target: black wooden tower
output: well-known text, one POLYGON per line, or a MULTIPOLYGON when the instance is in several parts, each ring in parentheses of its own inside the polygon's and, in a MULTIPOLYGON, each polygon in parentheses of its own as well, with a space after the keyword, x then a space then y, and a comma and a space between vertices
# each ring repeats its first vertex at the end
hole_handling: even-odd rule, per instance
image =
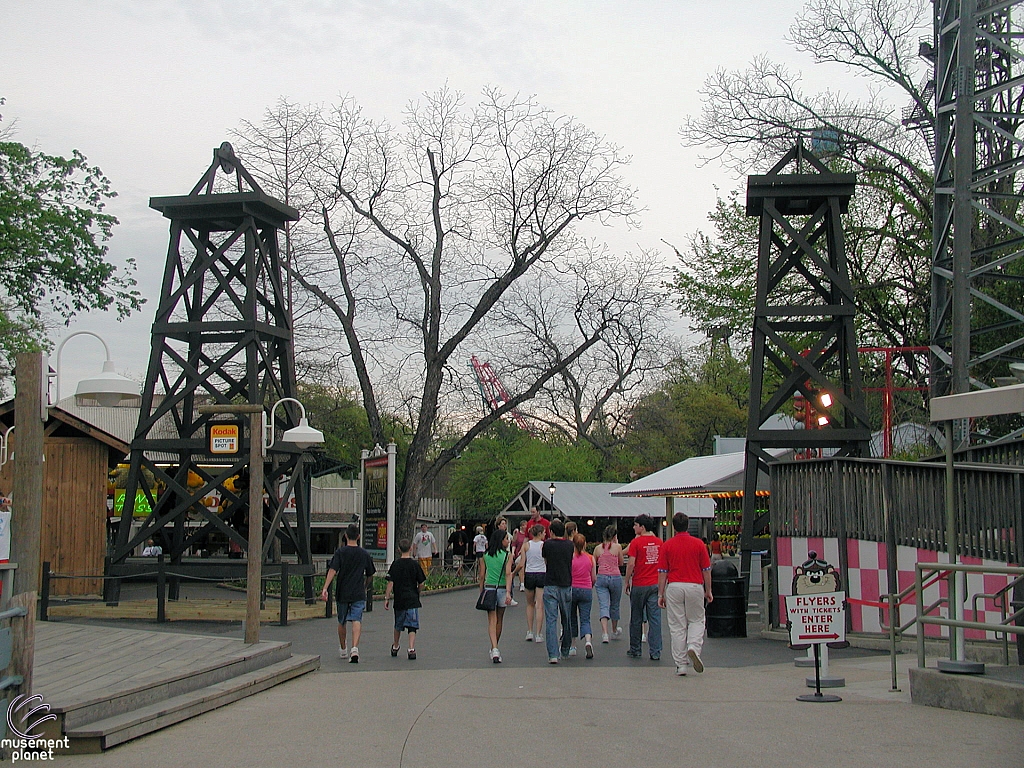
MULTIPOLYGON (((202 404, 255 403, 269 410, 280 398, 296 396, 291 318, 278 243, 278 229, 299 217, 297 211, 264 193, 226 142, 214 151, 214 162, 187 196, 151 198, 150 205, 170 220, 169 243, 139 421, 132 444, 124 504, 108 566, 109 576, 123 576, 146 567, 126 561, 136 547, 152 536, 159 539, 174 570, 210 578, 244 575, 245 560, 225 557, 185 558, 188 551, 203 547, 213 537, 246 551, 248 437, 241 425, 238 455, 214 456, 208 451, 207 426, 224 418, 197 413, 202 404), (152 509, 133 533, 132 499, 139 493, 138 507, 152 509), (223 502, 216 508, 204 506, 201 501, 217 490, 223 502)), ((264 561, 277 541, 298 555, 299 567, 292 572, 310 575, 308 487, 303 478, 302 452, 277 442, 265 463, 264 561), (295 513, 285 509, 294 493, 295 513)), ((288 429, 298 424, 298 411, 288 403, 277 409, 279 426, 288 429)), ((112 581, 107 600, 117 600, 117 580, 112 581)))
POLYGON ((855 302, 847 264, 841 219, 855 190, 856 175, 833 173, 799 142, 766 175, 748 176, 746 215, 760 217, 751 371, 751 390, 746 445, 741 545, 741 570, 748 574, 756 535, 766 527, 769 515, 757 496, 758 471, 767 472, 773 458, 765 449, 778 447, 820 452, 824 449, 837 449, 838 455, 866 455, 870 431, 863 395, 854 326, 855 302), (765 423, 795 396, 803 397, 808 408, 827 420, 827 424, 797 430, 765 429, 765 423), (796 173, 782 173, 789 165, 794 165, 796 173), (823 405, 824 395, 831 396, 832 405, 823 405))

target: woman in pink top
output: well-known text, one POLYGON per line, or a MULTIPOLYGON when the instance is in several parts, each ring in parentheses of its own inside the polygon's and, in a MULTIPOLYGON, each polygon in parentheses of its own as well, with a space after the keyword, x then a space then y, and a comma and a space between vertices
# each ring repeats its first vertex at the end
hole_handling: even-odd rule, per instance
POLYGON ((609 643, 609 620, 611 623, 611 637, 618 639, 622 636, 622 630, 619 626, 622 585, 621 567, 624 561, 622 547, 617 541, 617 526, 609 525, 604 531, 602 544, 597 547, 594 552, 596 568, 595 580, 599 611, 599 616, 602 627, 602 643, 609 643))
POLYGON ((572 583, 570 607, 570 630, 574 640, 569 652, 570 656, 576 656, 575 637, 584 638, 586 658, 591 660, 594 656, 592 643, 591 612, 593 599, 594 567, 593 557, 585 551, 586 539, 582 534, 576 533, 572 539, 575 551, 572 563, 572 583))

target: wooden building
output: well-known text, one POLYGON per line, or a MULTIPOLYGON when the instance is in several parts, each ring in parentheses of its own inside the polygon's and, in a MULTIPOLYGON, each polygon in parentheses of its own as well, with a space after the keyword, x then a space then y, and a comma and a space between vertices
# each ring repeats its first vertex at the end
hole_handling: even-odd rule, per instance
MULTIPOLYGON (((138 420, 138 408, 105 407, 78 402, 71 396, 48 408, 49 416, 44 431, 43 507, 41 533, 41 562, 49 562, 52 571, 63 574, 87 576, 103 574, 107 540, 107 494, 108 472, 126 456, 130 447, 125 438, 125 426, 138 420)), ((103 592, 100 578, 55 579, 51 584, 51 595, 95 595, 103 592)), ((0 490, 8 494, 13 485, 13 460, 0 467, 0 490)), ((5 428, 14 424, 14 400, 0 404, 0 424, 5 428)), ((17 452, 17 430, 11 433, 12 452, 17 452)), ((15 499, 13 525, 17 525, 17 499, 15 499)))

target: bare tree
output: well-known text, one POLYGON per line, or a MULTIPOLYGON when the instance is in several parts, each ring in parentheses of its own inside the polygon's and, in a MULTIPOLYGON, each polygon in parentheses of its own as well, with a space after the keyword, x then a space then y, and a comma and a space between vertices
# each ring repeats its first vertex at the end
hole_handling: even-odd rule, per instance
POLYGON ((413 428, 400 495, 399 533, 412 531, 423 490, 447 463, 489 425, 540 392, 554 378, 633 320, 638 297, 633 286, 609 282, 608 275, 585 270, 587 250, 574 233, 574 225, 586 219, 630 219, 636 212, 634 195, 618 174, 628 159, 615 147, 571 118, 556 116, 533 100, 486 89, 476 107, 468 107, 462 95, 444 88, 408 106, 401 127, 368 119, 351 99, 315 112, 316 157, 301 181, 317 204, 316 217, 304 217, 305 246, 294 253, 293 276, 343 335, 374 440, 386 440, 381 412, 406 410, 413 428), (472 383, 465 367, 471 352, 500 337, 504 349, 527 353, 537 347, 522 325, 508 322, 523 301, 531 308, 543 303, 545 297, 522 290, 526 278, 539 271, 571 277, 571 308, 559 327, 560 354, 543 365, 527 354, 518 367, 514 397, 495 411, 483 415, 465 408, 472 383), (439 428, 458 422, 464 428, 441 449, 434 440, 439 428))
POLYGON ((647 252, 625 261, 603 247, 589 247, 554 277, 538 272, 511 292, 509 306, 502 309, 502 319, 527 348, 518 351, 494 344, 489 356, 514 371, 517 360, 525 360, 520 370, 509 377, 516 385, 536 377, 544 371, 561 365, 566 350, 573 347, 565 337, 583 291, 601 291, 618 296, 620 319, 586 353, 559 370, 530 405, 529 417, 573 442, 588 444, 603 455, 607 467, 611 462, 613 450, 623 443, 629 412, 651 388, 651 378, 663 369, 673 355, 668 339, 665 309, 668 302, 663 289, 667 270, 658 254, 647 252))

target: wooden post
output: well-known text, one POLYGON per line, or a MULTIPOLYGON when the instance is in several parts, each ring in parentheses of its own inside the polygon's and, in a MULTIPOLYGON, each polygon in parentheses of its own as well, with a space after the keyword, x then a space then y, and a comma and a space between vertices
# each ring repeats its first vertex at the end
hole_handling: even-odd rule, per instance
POLYGON ((258 410, 249 411, 250 474, 249 487, 247 574, 247 598, 245 636, 245 643, 254 644, 259 642, 260 625, 260 587, 262 580, 262 532, 264 476, 263 451, 263 406, 255 406, 258 410))
POLYGON ((23 694, 28 695, 32 693, 34 659, 35 619, 37 597, 34 591, 15 594, 10 601, 9 608, 26 607, 27 615, 22 618, 12 620, 12 652, 10 674, 23 676, 24 680, 21 690, 23 694))
POLYGON ((43 383, 43 355, 39 353, 21 353, 16 356, 15 441, 11 559, 20 563, 14 577, 13 593, 32 592, 35 605, 35 595, 39 587, 40 563, 40 543, 42 508, 44 439, 42 414, 44 405, 42 401, 43 383))
POLYGON ((262 525, 263 515, 264 455, 263 406, 258 404, 219 404, 215 405, 200 405, 197 410, 201 414, 229 413, 249 415, 249 446, 248 533, 245 643, 254 644, 259 642, 262 570, 262 525))

